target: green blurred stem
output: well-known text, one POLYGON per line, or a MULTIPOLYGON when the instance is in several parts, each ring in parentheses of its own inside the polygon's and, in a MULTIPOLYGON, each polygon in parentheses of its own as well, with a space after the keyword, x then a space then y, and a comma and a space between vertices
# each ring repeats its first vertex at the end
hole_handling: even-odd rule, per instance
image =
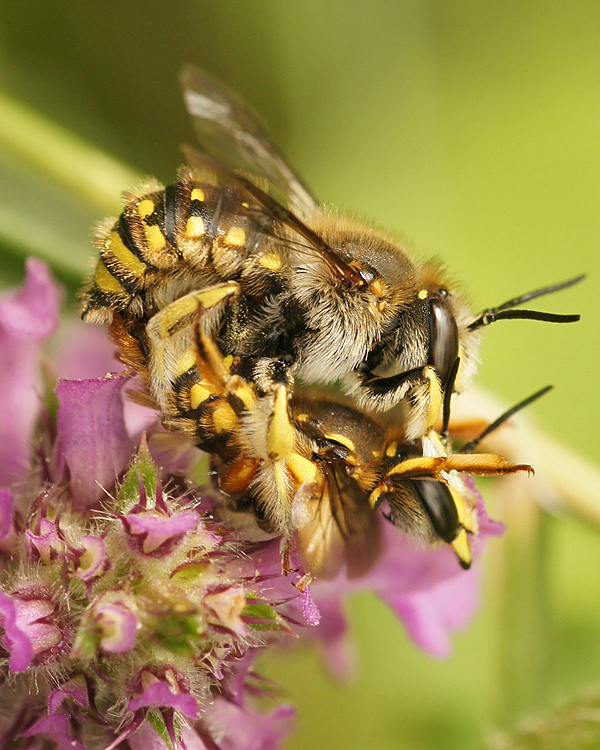
POLYGON ((3 252, 16 259, 23 259, 30 255, 34 254, 48 263, 59 278, 71 289, 75 289, 80 286, 82 280, 88 272, 87 261, 79 246, 71 246, 45 225, 32 221, 25 220, 22 215, 0 205, 0 246, 3 252))
POLYGON ((94 147, 87 142, 23 104, 0 92, 0 147, 16 155, 99 209, 102 214, 119 213, 120 197, 122 190, 138 181, 140 177, 135 171, 94 147))

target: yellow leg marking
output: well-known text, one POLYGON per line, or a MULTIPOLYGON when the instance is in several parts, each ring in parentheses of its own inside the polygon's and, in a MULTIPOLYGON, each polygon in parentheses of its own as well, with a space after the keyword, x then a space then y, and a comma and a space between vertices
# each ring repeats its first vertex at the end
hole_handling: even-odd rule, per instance
POLYGON ((196 355, 194 349, 188 349, 178 358, 176 365, 176 371, 179 376, 192 368, 196 363, 196 355))
POLYGON ((374 509, 383 491, 383 487, 377 487, 369 494, 369 502, 370 506, 374 509))
POLYGON ((154 202, 150 199, 144 199, 138 204, 137 211, 140 218, 144 219, 151 215, 155 211, 155 206, 154 202))
POLYGON ((173 302, 160 313, 158 313, 158 333, 163 338, 169 338, 171 330, 178 322, 184 318, 197 312, 199 305, 198 301, 194 295, 187 295, 173 302))
POLYGON ((156 224, 151 226, 145 226, 144 229, 149 248, 153 253, 157 253, 163 250, 166 245, 166 240, 160 229, 156 224))
POLYGON ((465 529, 461 529, 455 539, 451 543, 452 547, 463 567, 470 567, 472 560, 472 556, 467 533, 465 529))
POLYGON ((473 532, 473 527, 472 518, 469 510, 467 507, 462 495, 450 486, 448 488, 454 501, 458 516, 459 524, 469 531, 473 532))
POLYGON ((186 223, 185 234, 187 237, 196 238, 203 237, 205 230, 204 220, 198 216, 193 216, 188 219, 186 223))
POLYGON ((205 195, 202 189, 198 188, 194 188, 191 192, 190 198, 193 202, 195 200, 203 202, 205 199, 205 195))
POLYGON ((316 479, 318 470, 316 466, 313 462, 297 453, 293 452, 286 457, 286 463, 291 473, 299 484, 308 483, 313 483, 316 479))
POLYGON ((231 227, 228 231, 225 237, 225 243, 231 246, 240 247, 244 245, 246 238, 246 234, 245 230, 241 227, 231 227))
POLYGON ((385 451, 385 455, 390 458, 392 458, 396 455, 397 449, 397 443, 396 441, 392 441, 386 446, 385 451))
POLYGON ((212 392, 202 385, 197 383, 191 387, 190 392, 190 405, 191 409, 197 409, 200 405, 202 403, 208 399, 212 392))
POLYGON ((446 459, 444 468, 449 471, 453 470, 478 475, 490 475, 490 476, 515 473, 521 471, 527 471, 530 475, 535 473, 532 467, 528 465, 512 464, 503 457, 496 454, 464 454, 458 453, 450 456, 446 459))
POLYGON ((195 296, 204 308, 208 309, 214 306, 220 302, 226 297, 236 293, 239 291, 239 285, 235 283, 231 283, 213 287, 203 291, 195 293, 195 296))
POLYGON ((108 293, 113 293, 126 294, 125 290, 119 281, 108 270, 102 261, 99 259, 94 276, 94 281, 101 291, 108 293))
POLYGON ((280 501, 286 509, 290 506, 288 477, 284 460, 276 460, 273 464, 273 468, 275 483, 277 491, 277 495, 280 501))
POLYGON ((274 404, 273 413, 268 429, 267 442, 268 455, 271 459, 276 461, 287 457, 292 451, 294 443, 294 432, 291 424, 289 420, 287 404, 287 388, 282 385, 277 388, 274 404))
POLYGON ((348 448, 351 452, 355 452, 355 446, 352 440, 350 440, 347 436, 337 433, 331 433, 325 435, 326 438, 335 441, 348 448))
POLYGON ((427 430, 432 429, 438 420, 443 406, 443 396, 440 382, 433 367, 429 366, 424 368, 424 375, 429 381, 429 410, 427 418, 427 430))
POLYGON ((198 357, 198 367, 205 378, 216 385, 221 388, 225 385, 230 376, 229 370, 225 363, 219 350, 213 340, 202 331, 199 331, 199 335, 200 341, 203 351, 198 357))
POLYGON ((198 292, 192 292, 173 302, 152 318, 149 325, 158 332, 159 336, 163 338, 168 338, 173 327, 180 321, 198 311, 200 305, 207 309, 213 307, 225 298, 239 291, 239 286, 235 283, 230 283, 217 286, 198 292))
POLYGON ((246 408, 250 410, 254 408, 256 402, 254 394, 250 387, 244 383, 240 383, 233 392, 236 397, 240 399, 246 408))
POLYGON ((281 257, 275 253, 266 253, 259 258, 259 265, 268 270, 275 271, 279 270, 282 265, 281 257))
POLYGON ((217 405, 213 412, 213 422, 216 434, 219 434, 226 431, 230 432, 237 426, 237 417, 231 406, 227 402, 222 402, 217 405))
POLYGON ((445 468, 445 458, 441 457, 418 457, 403 461, 395 466, 386 474, 386 478, 392 476, 406 476, 407 478, 420 476, 433 477, 437 476, 441 470, 445 468))
POLYGON ((106 245, 106 250, 112 254, 125 268, 128 271, 138 278, 143 274, 147 267, 145 263, 138 259, 124 244, 120 236, 117 232, 111 232, 106 245))

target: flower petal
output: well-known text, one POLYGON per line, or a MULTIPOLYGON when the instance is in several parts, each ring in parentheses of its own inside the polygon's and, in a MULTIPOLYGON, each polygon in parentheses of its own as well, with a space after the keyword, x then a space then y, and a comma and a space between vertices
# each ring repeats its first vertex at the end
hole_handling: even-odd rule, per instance
POLYGON ((0 541, 8 535, 12 528, 14 511, 14 502, 11 493, 6 489, 0 488, 0 541))
POLYGON ((387 602, 402 620, 409 634, 419 647, 431 655, 440 658, 447 658, 451 653, 450 633, 465 627, 474 615, 479 603, 479 588, 477 584, 477 571, 473 568, 463 574, 442 582, 428 590, 395 599, 390 597, 387 602))
MULTIPOLYGON (((211 705, 207 707, 203 718, 208 730, 218 746, 228 750, 276 750, 281 747, 280 742, 293 730, 294 709, 289 705, 284 704, 267 713, 261 712, 247 706, 242 708, 218 696, 211 705)), ((183 729, 182 736, 187 743, 193 730, 183 729)))
POLYGON ((135 711, 144 707, 171 707, 191 719, 197 718, 198 714, 198 708, 196 700, 191 694, 177 693, 172 692, 171 687, 166 681, 156 681, 149 685, 140 696, 131 700, 128 705, 129 711, 135 711))
POLYGON ((67 716, 63 714, 55 714, 51 716, 45 716, 37 720, 28 730, 23 733, 22 737, 33 737, 37 735, 41 735, 55 742, 58 750, 86 750, 82 744, 72 738, 69 732, 69 720, 67 716))
POLYGON ((17 623, 17 608, 14 599, 4 592, 0 591, 0 619, 2 619, 6 638, 9 643, 8 649, 10 652, 9 667, 12 672, 22 672, 29 666, 34 653, 31 641, 17 623))
POLYGON ((132 454, 133 447, 126 431, 123 416, 122 390, 128 378, 118 377, 108 377, 103 379, 78 381, 60 381, 56 390, 59 402, 57 421, 59 448, 66 460, 71 478, 71 492, 75 500, 87 507, 97 504, 103 496, 103 487, 107 490, 113 487, 117 476, 125 469, 132 454))
POLYGON ((27 465, 29 453, 29 442, 33 425, 39 406, 39 383, 38 362, 40 342, 56 329, 58 318, 59 291, 46 265, 39 260, 29 259, 26 266, 27 275, 24 285, 19 289, 3 294, 0 298, 0 412, 0 485, 8 485, 22 474, 27 465))

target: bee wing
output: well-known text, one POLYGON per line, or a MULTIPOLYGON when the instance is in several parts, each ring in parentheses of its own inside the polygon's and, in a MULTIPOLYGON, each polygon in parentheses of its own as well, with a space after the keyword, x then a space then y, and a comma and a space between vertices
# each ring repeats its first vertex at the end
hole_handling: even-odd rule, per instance
POLYGON ((378 518, 369 505, 367 496, 355 480, 349 477, 342 462, 329 462, 322 467, 326 482, 302 484, 294 498, 292 512, 297 535, 297 541, 300 554, 309 572, 321 578, 333 578, 345 564, 349 578, 356 578, 365 574, 377 560, 381 549, 381 532, 378 518))
POLYGON ((185 66, 181 71, 180 80, 187 109, 192 117, 199 142, 206 153, 234 171, 241 170, 267 182, 271 194, 301 215, 309 215, 316 206, 316 201, 303 181, 285 159, 278 148, 273 142, 257 116, 236 94, 204 72, 192 66, 185 66))
POLYGON ((257 208, 247 208, 249 212, 255 211, 256 225, 257 229, 263 222, 266 226, 272 221, 278 222, 290 230, 296 239, 291 238, 284 233, 279 234, 275 227, 269 225, 268 238, 277 237, 284 245, 294 248, 297 252, 309 254, 318 253, 328 266, 333 278, 340 282, 360 288, 365 286, 367 282, 355 268, 344 261, 328 244, 325 240, 309 227, 288 208, 280 203, 271 195, 246 176, 234 171, 211 156, 203 154, 188 146, 184 146, 183 150, 188 164, 204 174, 212 174, 218 177, 223 183, 251 197, 258 203, 260 216, 256 215, 257 208))

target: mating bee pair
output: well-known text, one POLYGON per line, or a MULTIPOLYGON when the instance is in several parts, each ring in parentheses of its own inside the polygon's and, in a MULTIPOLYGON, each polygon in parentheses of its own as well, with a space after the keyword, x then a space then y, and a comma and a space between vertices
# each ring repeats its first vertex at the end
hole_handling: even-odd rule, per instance
POLYGON ((361 222, 339 216, 318 203, 269 138, 255 116, 236 96, 204 74, 189 68, 183 74, 184 94, 205 154, 187 149, 188 166, 174 185, 164 188, 155 182, 126 197, 125 209, 116 223, 110 219, 98 233, 99 258, 94 276, 83 295, 84 319, 109 326, 122 360, 143 377, 150 397, 159 407, 165 426, 189 435, 193 442, 213 455, 222 490, 247 499, 271 530, 283 535, 286 550, 295 540, 309 574, 333 574, 344 560, 350 573, 364 570, 376 556, 378 527, 373 511, 384 502, 391 521, 429 542, 441 540, 451 543, 465 567, 471 562, 466 533, 477 531, 473 496, 452 471, 491 473, 518 470, 502 460, 449 454, 433 430, 454 389, 463 389, 472 374, 480 329, 502 318, 528 318, 567 322, 578 318, 513 309, 522 302, 572 284, 575 280, 534 292, 473 317, 462 298, 448 286, 437 266, 415 262, 399 242, 361 222), (340 381, 352 402, 344 403, 318 391, 294 392, 296 378, 310 386, 340 381), (401 411, 394 424, 372 414, 390 411, 395 406, 401 411))

